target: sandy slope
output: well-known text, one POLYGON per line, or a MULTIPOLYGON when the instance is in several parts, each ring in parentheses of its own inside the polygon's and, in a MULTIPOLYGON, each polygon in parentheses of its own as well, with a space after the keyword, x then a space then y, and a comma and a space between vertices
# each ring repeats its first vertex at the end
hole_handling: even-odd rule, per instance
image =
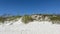
POLYGON ((0 34, 60 34, 60 25, 55 24, 51 24, 51 22, 45 21, 38 22, 38 21, 31 22, 28 24, 24 24, 20 21, 22 20, 20 18, 19 21, 13 23, 12 21, 13 24, 11 25, 8 24, 10 23, 6 24, 0 25, 0 34))

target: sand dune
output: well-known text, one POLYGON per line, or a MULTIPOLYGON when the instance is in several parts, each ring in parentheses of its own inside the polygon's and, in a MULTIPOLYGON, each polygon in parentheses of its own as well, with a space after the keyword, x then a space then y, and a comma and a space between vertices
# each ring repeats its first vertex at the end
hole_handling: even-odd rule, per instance
POLYGON ((0 25, 0 34, 60 34, 60 25, 56 24, 52 24, 52 23, 48 21, 44 21, 38 22, 40 21, 34 21, 27 24, 22 23, 20 18, 19 20, 13 23, 13 22, 5 24, 0 25), (11 25, 9 24, 14 23, 11 25))

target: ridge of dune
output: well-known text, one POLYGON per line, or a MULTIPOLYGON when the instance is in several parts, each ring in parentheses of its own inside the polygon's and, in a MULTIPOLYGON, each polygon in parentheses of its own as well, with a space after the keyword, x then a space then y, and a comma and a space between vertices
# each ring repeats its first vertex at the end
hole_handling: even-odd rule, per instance
POLYGON ((21 22, 21 18, 19 19, 17 20, 19 21, 13 22, 15 23, 11 22, 14 24, 10 25, 8 23, 3 25, 0 25, 0 34, 60 34, 60 25, 54 24, 50 23, 52 22, 47 21, 43 21, 39 22, 40 21, 34 21, 27 24, 25 24, 21 22), (8 25, 7 26, 7 24, 8 24, 8 25))

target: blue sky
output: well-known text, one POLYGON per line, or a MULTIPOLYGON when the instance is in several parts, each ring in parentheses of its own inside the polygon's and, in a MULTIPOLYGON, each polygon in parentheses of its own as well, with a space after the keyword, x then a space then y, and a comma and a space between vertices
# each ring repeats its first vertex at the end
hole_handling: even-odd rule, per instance
POLYGON ((8 14, 17 15, 19 12, 20 15, 29 14, 41 14, 39 13, 46 14, 60 14, 60 0, 0 0, 0 15, 4 14, 8 14))

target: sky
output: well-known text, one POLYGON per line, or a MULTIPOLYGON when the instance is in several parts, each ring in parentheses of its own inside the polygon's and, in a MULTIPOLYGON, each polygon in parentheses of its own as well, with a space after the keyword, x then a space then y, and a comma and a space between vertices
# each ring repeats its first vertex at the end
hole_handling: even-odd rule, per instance
POLYGON ((0 15, 7 14, 16 15, 20 14, 18 15, 23 15, 27 14, 31 15, 29 14, 60 14, 60 0, 0 0, 0 15))

